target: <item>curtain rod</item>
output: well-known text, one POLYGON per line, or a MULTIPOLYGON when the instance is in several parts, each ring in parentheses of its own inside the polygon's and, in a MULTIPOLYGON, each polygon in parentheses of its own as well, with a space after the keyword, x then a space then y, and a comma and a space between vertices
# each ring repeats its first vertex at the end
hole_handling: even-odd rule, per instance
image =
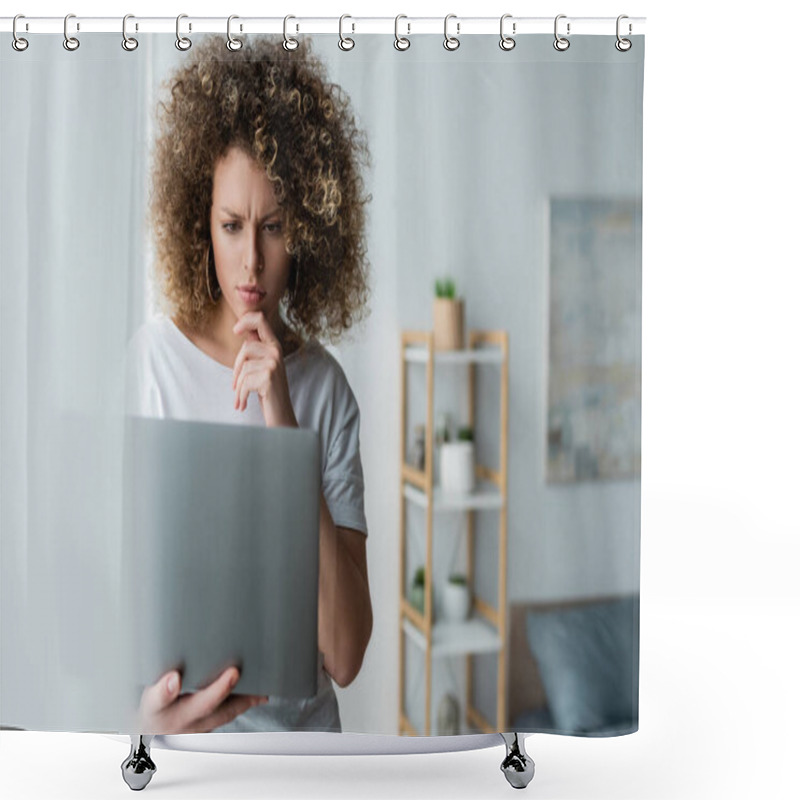
MULTIPOLYGON (((292 16, 288 22, 288 34, 339 34, 340 28, 344 34, 395 34, 395 17, 358 17, 347 15, 341 22, 339 18, 292 16)), ((560 35, 615 35, 617 31, 617 18, 559 16, 558 29, 560 35)), ((448 25, 449 35, 500 34, 500 17, 460 17, 451 14, 448 25)), ((69 34, 86 33, 122 33, 123 17, 82 17, 72 14, 68 21, 69 34)), ((530 34, 554 34, 556 17, 517 17, 506 15, 504 30, 507 36, 530 34)), ((231 29, 236 34, 282 34, 284 30, 284 17, 243 17, 235 17, 231 29)), ((445 17, 402 17, 397 22, 400 35, 431 34, 444 35, 445 17)), ((183 14, 180 25, 182 36, 197 33, 227 33, 228 17, 196 17, 183 14)), ((135 33, 176 32, 176 17, 143 17, 129 16, 126 26, 128 35, 135 33)), ((17 21, 17 34, 64 33, 65 21, 63 17, 21 17, 17 21)), ((620 33, 624 36, 644 34, 646 17, 624 17, 621 21, 620 33)), ((12 33, 13 17, 1 17, 0 31, 12 33)))

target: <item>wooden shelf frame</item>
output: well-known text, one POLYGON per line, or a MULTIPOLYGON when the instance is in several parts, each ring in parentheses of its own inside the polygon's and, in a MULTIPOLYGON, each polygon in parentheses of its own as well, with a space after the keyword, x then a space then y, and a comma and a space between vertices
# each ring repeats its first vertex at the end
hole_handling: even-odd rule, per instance
POLYGON ((505 732, 507 725, 507 474, 508 452, 508 331, 470 330, 468 338, 468 349, 459 351, 434 351, 432 331, 401 331, 400 351, 401 389, 400 549, 399 680, 399 734, 431 735, 431 698, 433 661, 437 656, 460 654, 466 656, 466 722, 483 732, 505 732), (436 364, 461 364, 468 369, 468 424, 475 431, 475 367, 484 364, 500 364, 500 438, 499 471, 477 464, 475 471, 480 490, 468 496, 443 494, 433 483, 434 413, 434 368, 436 364), (477 510, 496 509, 498 516, 498 603, 496 608, 478 596, 474 597, 475 615, 461 628, 445 623, 434 624, 432 594, 434 513, 458 510, 467 513, 467 576, 470 586, 474 588, 474 515, 477 510), (421 614, 406 598, 406 502, 413 503, 424 509, 426 517, 425 613, 421 614), (425 471, 417 470, 405 461, 408 426, 407 369, 410 365, 424 365, 426 374, 425 471), (423 650, 425 661, 425 706, 423 731, 417 731, 405 709, 405 649, 407 637, 423 650), (473 655, 495 651, 498 657, 496 727, 473 707, 473 655), (459 634, 464 634, 464 643, 458 641, 459 634))

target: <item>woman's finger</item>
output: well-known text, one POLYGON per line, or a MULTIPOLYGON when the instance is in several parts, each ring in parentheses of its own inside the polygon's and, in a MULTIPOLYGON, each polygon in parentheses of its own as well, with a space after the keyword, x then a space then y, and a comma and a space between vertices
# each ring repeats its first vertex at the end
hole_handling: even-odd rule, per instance
POLYGON ((263 342, 271 343, 280 346, 279 342, 267 320, 263 312, 257 311, 244 313, 233 327, 233 333, 239 334, 248 330, 255 331, 259 339, 263 342))
POLYGON ((237 355, 233 368, 233 380, 232 387, 235 389, 238 376, 242 366, 247 360, 257 358, 264 355, 264 347, 263 342, 247 340, 241 347, 237 355))
POLYGON ((237 396, 237 408, 245 409, 250 392, 256 391, 259 395, 261 391, 269 381, 277 366, 277 361, 267 358, 257 361, 247 361, 239 374, 239 385, 236 390, 237 396))
POLYGON ((177 725, 180 729, 187 729, 195 725, 197 721, 211 714, 231 693, 239 678, 239 671, 235 667, 224 671, 222 675, 207 687, 192 694, 181 697, 176 711, 178 716, 177 725))
POLYGON ((243 366, 238 375, 234 390, 235 397, 234 408, 244 411, 246 409, 247 399, 250 389, 245 390, 245 385, 248 375, 252 373, 254 369, 258 367, 258 362, 254 361, 246 361, 243 366))
POLYGON ((145 688, 140 701, 140 713, 148 717, 152 717, 174 702, 180 693, 181 679, 180 673, 174 670, 166 673, 154 684, 145 688))
POLYGON ((261 370, 261 363, 251 362, 247 362, 239 377, 239 384, 237 388, 237 408, 244 410, 246 409, 249 393, 252 391, 257 391, 260 384, 263 379, 260 374, 261 370))
POLYGON ((256 706, 268 702, 268 698, 251 695, 230 695, 215 711, 196 723, 196 732, 209 732, 231 721, 241 714, 256 706))
POLYGON ((180 674, 174 671, 167 673, 155 684, 145 689, 140 705, 139 720, 140 732, 150 734, 165 734, 210 731, 225 724, 250 708, 268 701, 266 697, 259 695, 239 695, 231 693, 240 676, 236 667, 227 670, 215 681, 207 687, 192 694, 179 695, 180 674))

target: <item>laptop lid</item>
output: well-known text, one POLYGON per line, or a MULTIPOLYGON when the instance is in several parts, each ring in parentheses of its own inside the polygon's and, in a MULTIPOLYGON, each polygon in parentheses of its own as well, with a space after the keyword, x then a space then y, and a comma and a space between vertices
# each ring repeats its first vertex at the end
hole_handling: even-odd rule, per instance
POLYGON ((320 446, 317 432, 308 429, 255 427, 136 417, 126 419, 124 473, 123 577, 135 682, 140 686, 150 685, 171 668, 181 669, 185 691, 205 687, 230 665, 237 665, 242 673, 235 692, 305 698, 317 692, 318 648, 317 624, 319 549, 320 446))

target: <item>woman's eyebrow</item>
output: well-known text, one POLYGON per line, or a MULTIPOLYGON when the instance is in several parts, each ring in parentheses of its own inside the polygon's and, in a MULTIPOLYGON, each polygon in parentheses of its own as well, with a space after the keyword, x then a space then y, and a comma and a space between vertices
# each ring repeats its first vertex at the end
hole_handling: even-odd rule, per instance
MULTIPOLYGON (((239 220, 244 219, 244 216, 235 211, 222 207, 221 211, 231 217, 239 220)), ((277 207, 262 217, 261 222, 265 221, 270 218, 280 213, 280 209, 281 208, 277 207)))

